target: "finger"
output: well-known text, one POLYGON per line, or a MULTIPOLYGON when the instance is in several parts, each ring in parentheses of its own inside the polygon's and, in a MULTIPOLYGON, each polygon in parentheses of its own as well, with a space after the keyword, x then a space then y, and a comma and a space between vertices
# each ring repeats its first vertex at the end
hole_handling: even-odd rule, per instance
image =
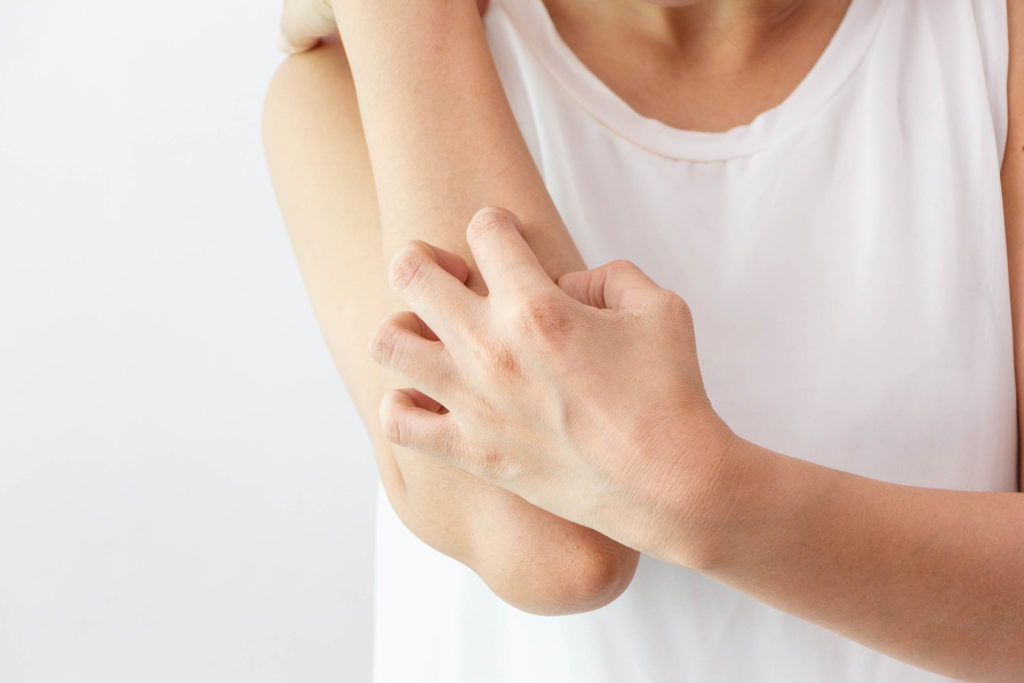
POLYGON ((448 411, 442 404, 429 396, 413 388, 405 388, 402 391, 411 397, 414 403, 419 407, 430 412, 441 414, 446 414, 448 411))
POLYGON ((449 460, 455 460, 458 441, 458 433, 457 426, 450 414, 433 410, 430 402, 424 402, 422 393, 409 389, 388 391, 382 398, 379 411, 379 418, 385 436, 393 443, 437 457, 449 460))
POLYGON ((278 43, 279 49, 289 54, 294 54, 306 51, 316 46, 322 38, 332 35, 336 32, 336 24, 329 0, 284 0, 281 23, 281 32, 278 43))
POLYGON ((629 261, 617 260, 591 270, 566 273, 558 279, 558 286, 570 296, 584 304, 595 307, 616 309, 629 307, 636 298, 661 289, 641 270, 629 261))
POLYGON ((469 276, 469 269, 464 259, 456 254, 435 246, 427 244, 434 251, 437 262, 445 270, 465 285, 469 276))
POLYGON ((481 298, 439 264, 436 248, 421 241, 414 241, 401 248, 393 257, 389 270, 389 279, 393 289, 446 344, 458 345, 477 313, 481 298))
POLYGON ((419 389, 443 401, 450 397, 454 389, 453 380, 455 376, 454 368, 443 344, 426 336, 433 334, 417 316, 410 312, 400 312, 387 317, 378 328, 370 345, 370 353, 374 360, 386 368, 396 373, 419 389))
POLYGON ((402 325, 414 333, 430 341, 435 342, 440 340, 431 328, 414 313, 410 312, 402 312, 392 316, 402 325))
POLYGON ((490 293, 500 298, 513 292, 535 288, 542 291, 552 287, 552 282, 523 236, 521 225, 515 215, 503 209, 488 207, 476 212, 467 229, 467 239, 471 252, 490 293))

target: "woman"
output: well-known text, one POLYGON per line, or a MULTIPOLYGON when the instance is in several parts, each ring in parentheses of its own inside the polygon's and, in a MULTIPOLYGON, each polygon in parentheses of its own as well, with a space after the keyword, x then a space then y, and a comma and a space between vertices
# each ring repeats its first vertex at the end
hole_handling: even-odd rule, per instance
MULTIPOLYGON (((500 0, 485 14, 486 43, 471 2, 380 1, 336 4, 335 16, 346 54, 333 45, 285 63, 267 99, 267 148, 278 194, 324 333, 374 440, 383 486, 398 518, 421 539, 474 570, 504 601, 535 613, 590 613, 548 621, 513 610, 482 592, 467 573, 412 544, 384 505, 378 525, 378 680, 731 681, 1014 679, 1024 674, 1022 502, 1019 487, 1010 292, 1017 293, 1021 191, 1019 51, 1006 52, 1022 30, 1017 4, 871 0, 823 2, 709 0, 659 7, 636 1, 500 0), (502 484, 582 524, 572 524, 451 465, 389 444, 379 425, 380 376, 366 364, 365 347, 383 313, 400 306, 387 292, 383 266, 407 239, 425 239, 398 260, 436 284, 440 266, 484 293, 461 228, 481 205, 507 206, 521 217, 523 235, 550 278, 626 257, 690 305, 697 344, 687 349, 685 314, 667 328, 678 342, 644 361, 638 336, 624 336, 582 380, 619 366, 619 391, 604 403, 608 424, 651 411, 650 393, 694 395, 675 435, 619 439, 626 462, 744 463, 729 486, 695 485, 697 464, 667 488, 685 497, 726 499, 674 520, 676 537, 716 539, 671 552, 673 529, 652 534, 644 505, 600 507, 570 476, 558 480, 563 499, 512 479, 502 484), (674 354, 687 373, 647 372, 674 354), (714 411, 697 409, 704 385, 714 411)), ((391 342, 376 344, 380 359, 401 358, 394 331, 431 338, 418 317, 391 318, 391 342)), ((504 434, 510 454, 486 451, 490 462, 511 462, 537 434, 520 428, 504 434)), ((290 4, 285 28, 302 48, 301 16, 290 4)), ((524 360, 512 344, 488 358, 512 367, 524 360)), ((422 293, 412 308, 460 314, 422 293)), ((618 432, 591 418, 595 439, 611 444, 618 432)), ((498 407, 493 387, 465 386, 490 404, 498 407)), ((390 387, 424 377, 413 362, 390 387)), ((507 427, 498 408, 477 426, 507 427)), ((586 301, 576 275, 564 287, 586 301)))

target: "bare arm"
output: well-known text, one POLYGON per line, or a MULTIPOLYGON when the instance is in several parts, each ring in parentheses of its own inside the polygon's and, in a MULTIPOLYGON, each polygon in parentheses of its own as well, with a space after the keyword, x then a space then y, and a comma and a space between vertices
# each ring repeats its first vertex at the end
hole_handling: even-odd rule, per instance
MULTIPOLYGON (((495 293, 483 299, 469 293, 440 271, 401 290, 405 301, 428 321, 457 317, 446 332, 447 354, 410 341, 379 356, 382 363, 407 369, 407 382, 445 400, 452 413, 438 417, 404 406, 390 407, 391 438, 461 465, 553 511, 670 562, 696 569, 761 601, 915 665, 968 681, 1024 681, 1024 494, 1017 492, 971 492, 902 486, 857 476, 779 454, 735 437, 713 411, 702 387, 688 308, 676 295, 659 288, 634 266, 623 263, 562 277, 556 290, 532 262, 532 255, 509 222, 503 231, 470 232, 470 243, 495 293), (511 443, 528 444, 539 438, 558 445, 538 460, 530 447, 505 451, 502 461, 474 459, 475 444, 491 442, 494 434, 512 435, 511 443), (496 373, 480 365, 481 350, 502 343, 510 349, 511 366, 529 371, 496 373), (528 284, 517 297, 502 297, 511 281, 528 284), (564 413, 535 406, 571 406, 564 413), (457 438, 451 438, 452 415, 458 420, 457 438), (489 384, 461 379, 488 376, 489 384), (456 372, 429 371, 450 364, 456 372), (607 364, 612 354, 626 362, 607 364), (629 383, 619 367, 629 367, 629 383)), ((1011 3, 1010 133, 1003 175, 1012 308, 1019 377, 1024 337, 1024 4, 1011 3)), ((1024 407, 1024 382, 1018 381, 1018 402, 1024 407)))
MULTIPOLYGON (((745 472, 734 483, 751 498, 737 508, 734 528, 743 530, 727 543, 729 549, 708 573, 754 596, 908 662, 969 681, 1024 681, 1024 494, 944 491, 892 485, 831 470, 778 455, 748 444, 745 472)), ((1003 170, 1003 187, 1016 358, 1019 422, 1024 425, 1024 4, 1010 0, 1010 130, 1003 170)))
MULTIPOLYGON (((463 229, 470 215, 485 202, 504 202, 534 217, 525 227, 549 272, 556 274, 581 265, 578 254, 548 198, 510 114, 483 43, 476 43, 471 56, 450 53, 449 60, 477 59, 480 85, 460 66, 448 75, 458 83, 429 82, 430 75, 414 71, 412 87, 396 78, 377 77, 395 90, 409 89, 404 98, 381 96, 380 108, 396 110, 382 116, 397 130, 389 135, 384 122, 376 128, 386 142, 376 171, 393 188, 380 205, 397 217, 392 230, 381 226, 377 191, 357 104, 352 75, 341 47, 335 43, 289 59, 278 72, 268 94, 265 116, 265 145, 275 188, 317 318, 332 354, 372 438, 383 485, 399 517, 422 540, 473 568, 500 597, 526 610, 547 613, 565 613, 595 608, 613 599, 630 583, 638 554, 593 531, 562 520, 460 470, 392 446, 382 436, 377 416, 382 377, 365 352, 380 319, 396 308, 388 289, 384 264, 397 245, 414 236, 468 257, 463 229), (403 118, 398 112, 405 107, 419 115, 403 118), (387 180, 390 166, 397 166, 397 179, 387 180), (471 133, 475 117, 479 131, 471 133)), ((472 16, 471 30, 483 38, 478 18, 472 16)), ((458 32, 451 24, 443 32, 453 43, 458 32)), ((471 263, 471 285, 480 289, 479 277, 471 263)), ((374 116, 362 101, 367 120, 374 116)), ((382 69, 403 67, 381 64, 382 69)))
POLYGON ((409 240, 435 234, 446 239, 438 244, 471 258, 465 243, 465 227, 474 213, 484 205, 506 206, 517 213, 524 223, 528 240, 544 255, 546 268, 553 277, 584 266, 551 200, 515 123, 495 70, 474 3, 470 0, 375 0, 371 2, 336 2, 335 14, 353 76, 377 190, 385 259, 409 240))

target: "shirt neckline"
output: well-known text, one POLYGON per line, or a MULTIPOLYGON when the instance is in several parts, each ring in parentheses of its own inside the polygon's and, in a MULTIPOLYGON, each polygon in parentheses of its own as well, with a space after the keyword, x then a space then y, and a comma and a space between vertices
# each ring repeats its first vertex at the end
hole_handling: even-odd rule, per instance
POLYGON ((807 75, 781 104, 758 115, 751 123, 718 133, 679 129, 638 113, 585 66, 562 39, 541 0, 494 0, 500 5, 521 38, 565 89, 590 116, 619 136, 657 155, 674 159, 696 161, 720 161, 752 155, 768 146, 772 141, 803 125, 820 110, 852 75, 861 62, 875 36, 888 0, 852 0, 838 28, 824 51, 807 75))

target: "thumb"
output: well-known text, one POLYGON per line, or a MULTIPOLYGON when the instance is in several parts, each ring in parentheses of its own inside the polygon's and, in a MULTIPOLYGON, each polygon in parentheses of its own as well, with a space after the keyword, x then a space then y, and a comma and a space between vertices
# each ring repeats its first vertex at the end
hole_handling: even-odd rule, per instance
POLYGON ((558 286, 570 296, 586 305, 599 308, 615 309, 628 308, 636 297, 659 288, 643 271, 629 261, 617 260, 591 270, 566 273, 558 279, 558 286))
POLYGON ((316 46, 322 38, 332 35, 336 32, 336 25, 330 0, 284 0, 281 22, 281 31, 278 47, 284 52, 293 54, 306 51, 316 46))

